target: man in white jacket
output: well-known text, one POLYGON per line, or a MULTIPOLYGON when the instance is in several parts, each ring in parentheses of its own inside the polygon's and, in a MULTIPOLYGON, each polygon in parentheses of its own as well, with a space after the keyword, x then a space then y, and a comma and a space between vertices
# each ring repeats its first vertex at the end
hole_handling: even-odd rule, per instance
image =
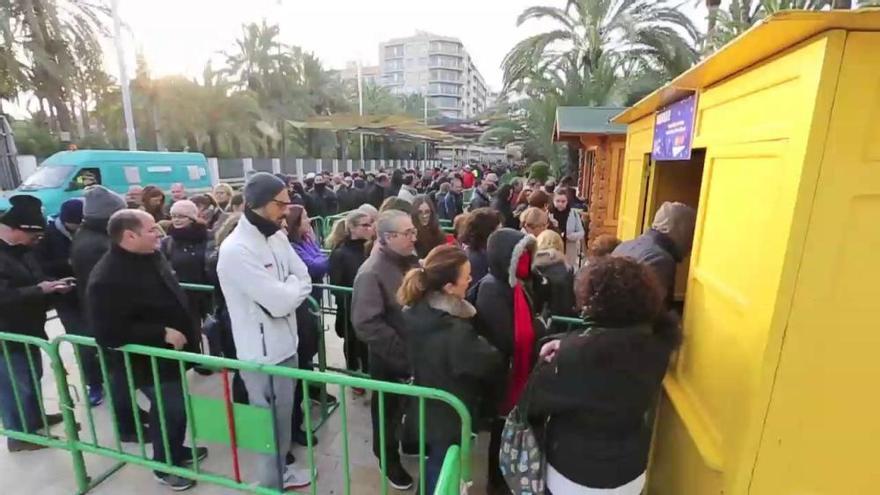
MULTIPOLYGON (((221 246, 217 268, 219 281, 227 303, 238 359, 293 368, 297 366, 297 334, 296 309, 305 301, 312 288, 307 267, 293 250, 281 228, 288 208, 291 203, 285 184, 271 174, 260 172, 250 177, 244 189, 245 211, 237 226, 221 246)), ((291 446, 291 427, 294 404, 295 381, 259 373, 241 372, 251 404, 273 408, 277 449, 276 455, 264 455, 259 459, 258 476, 261 486, 285 490, 307 486, 310 482, 309 471, 285 462, 291 446)))

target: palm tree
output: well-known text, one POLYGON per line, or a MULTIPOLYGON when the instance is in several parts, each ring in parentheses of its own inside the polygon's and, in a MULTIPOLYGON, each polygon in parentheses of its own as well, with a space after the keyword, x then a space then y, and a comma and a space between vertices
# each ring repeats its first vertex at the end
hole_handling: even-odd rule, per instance
POLYGON ((591 72, 603 65, 603 57, 610 56, 617 59, 635 59, 642 65, 662 72, 674 74, 688 68, 696 59, 696 52, 693 46, 699 35, 697 28, 689 18, 670 4, 669 0, 567 0, 565 8, 539 6, 527 8, 518 18, 517 26, 533 19, 551 19, 559 25, 556 29, 529 37, 519 42, 506 56, 503 62, 505 90, 522 89, 535 74, 534 68, 565 56, 570 71, 591 72))
POLYGON ((109 16, 109 8, 100 1, 82 0, 3 0, 0 4, 0 27, 3 31, 4 51, 4 66, 11 67, 13 71, 5 76, 4 86, 11 87, 10 79, 15 78, 18 89, 25 87, 32 89, 41 101, 49 101, 48 112, 56 130, 71 131, 70 95, 72 91, 71 84, 77 77, 83 80, 82 70, 93 70, 101 65, 94 63, 94 57, 100 57, 99 36, 107 35, 105 24, 109 16), (12 61, 16 54, 21 54, 17 65, 12 61), (85 55, 93 59, 82 64, 85 55))

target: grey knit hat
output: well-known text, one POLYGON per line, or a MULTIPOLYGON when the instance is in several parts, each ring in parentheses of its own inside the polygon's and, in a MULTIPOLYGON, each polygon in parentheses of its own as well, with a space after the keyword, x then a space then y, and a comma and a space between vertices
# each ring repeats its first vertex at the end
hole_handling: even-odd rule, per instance
POLYGON ((117 211, 126 208, 127 204, 124 198, 120 195, 100 185, 96 185, 88 188, 84 194, 83 217, 86 219, 108 219, 117 211))
POLYGON ((244 197, 247 207, 251 209, 261 208, 270 202, 280 192, 286 188, 285 183, 277 177, 267 172, 258 172, 249 177, 244 187, 244 197))

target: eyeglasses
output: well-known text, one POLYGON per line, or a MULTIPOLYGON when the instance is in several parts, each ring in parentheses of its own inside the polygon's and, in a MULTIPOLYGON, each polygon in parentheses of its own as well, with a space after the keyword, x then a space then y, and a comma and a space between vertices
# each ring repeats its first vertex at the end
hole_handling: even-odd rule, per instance
POLYGON ((293 205, 293 202, 287 202, 279 200, 273 199, 271 201, 283 207, 287 207, 293 205))
POLYGON ((362 224, 357 224, 356 227, 363 228, 372 228, 374 224, 370 223, 364 223, 362 224))
POLYGON ((400 232, 399 231, 395 231, 389 232, 392 234, 410 237, 416 237, 417 235, 417 230, 413 228, 414 229, 408 229, 404 231, 400 232))

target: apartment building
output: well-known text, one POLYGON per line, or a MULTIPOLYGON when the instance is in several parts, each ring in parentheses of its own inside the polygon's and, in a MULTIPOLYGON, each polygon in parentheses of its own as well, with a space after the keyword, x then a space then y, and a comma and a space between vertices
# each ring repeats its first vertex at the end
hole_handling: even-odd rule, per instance
POLYGON ((396 94, 425 94, 442 116, 465 119, 476 117, 487 107, 488 90, 485 81, 468 53, 459 39, 418 31, 414 36, 389 40, 379 44, 379 64, 382 84, 396 94))

